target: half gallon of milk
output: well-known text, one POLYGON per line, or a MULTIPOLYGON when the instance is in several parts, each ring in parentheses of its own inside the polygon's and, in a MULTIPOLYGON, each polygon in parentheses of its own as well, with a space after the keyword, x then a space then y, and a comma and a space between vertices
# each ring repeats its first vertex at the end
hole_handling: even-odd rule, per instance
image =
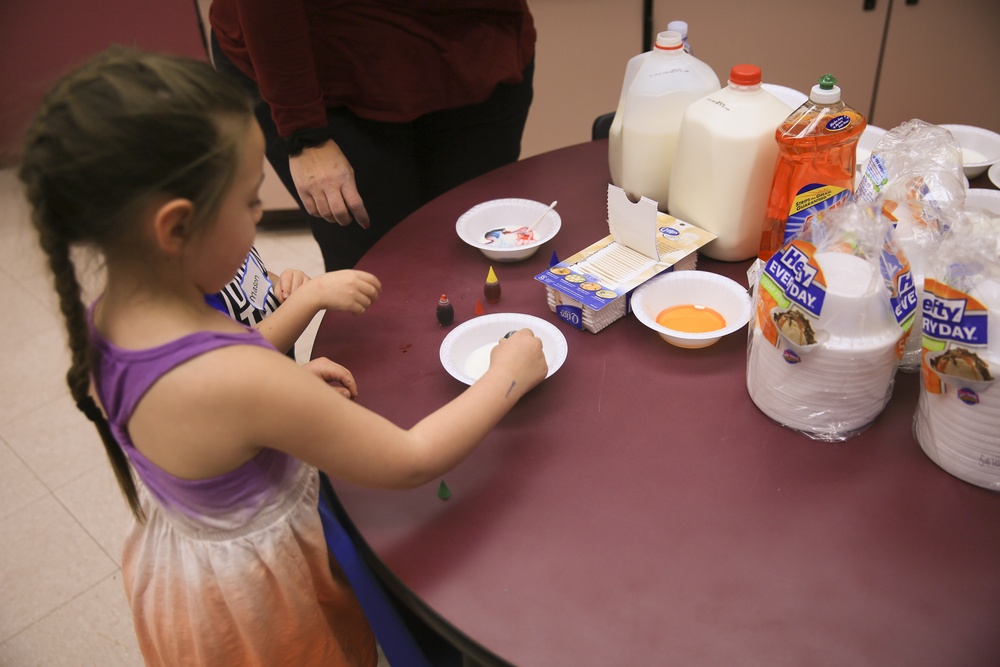
POLYGON ((681 123, 669 190, 668 213, 714 234, 718 237, 700 250, 705 256, 725 261, 739 261, 751 258, 758 253, 762 224, 778 152, 774 131, 793 110, 790 106, 762 88, 760 68, 749 64, 733 66, 727 87, 701 98, 687 107, 681 123))

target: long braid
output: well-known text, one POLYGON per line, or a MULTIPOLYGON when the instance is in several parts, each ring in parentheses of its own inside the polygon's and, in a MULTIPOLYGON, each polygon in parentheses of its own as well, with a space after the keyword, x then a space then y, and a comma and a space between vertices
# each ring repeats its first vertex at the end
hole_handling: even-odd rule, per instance
POLYGON ((40 243, 47 254, 60 304, 60 308, 65 320, 71 357, 71 365, 66 375, 66 380, 76 405, 95 426, 102 440, 120 488, 134 516, 140 521, 144 521, 144 514, 140 505, 135 482, 127 457, 111 431, 108 421, 91 394, 91 383, 90 376, 95 354, 90 339, 85 307, 81 297, 81 290, 70 255, 70 247, 62 238, 52 232, 42 219, 44 207, 36 207, 33 213, 36 227, 39 231, 40 243))

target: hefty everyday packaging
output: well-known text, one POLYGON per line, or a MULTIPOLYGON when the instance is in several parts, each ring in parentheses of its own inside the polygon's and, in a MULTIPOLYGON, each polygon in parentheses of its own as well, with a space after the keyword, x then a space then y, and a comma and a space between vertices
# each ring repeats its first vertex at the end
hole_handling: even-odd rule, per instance
POLYGON ((1000 362, 1000 268, 1000 218, 980 209, 968 208, 955 218, 948 234, 943 237, 936 253, 929 258, 922 299, 921 389, 914 424, 914 435, 928 457, 947 472, 970 483, 995 491, 1000 491, 1000 389, 994 386, 1000 362))
POLYGON ((549 307, 563 322, 576 329, 596 333, 628 313, 631 292, 642 283, 667 270, 695 270, 698 249, 716 238, 713 234, 657 210, 657 203, 643 196, 637 204, 630 201, 621 187, 608 185, 608 211, 609 235, 539 274, 534 278, 546 286, 549 307))

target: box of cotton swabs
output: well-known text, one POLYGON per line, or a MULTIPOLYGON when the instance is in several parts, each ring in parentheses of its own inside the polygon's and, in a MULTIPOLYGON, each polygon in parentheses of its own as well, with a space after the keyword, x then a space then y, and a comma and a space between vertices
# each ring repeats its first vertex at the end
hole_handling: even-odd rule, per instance
POLYGON ((628 313, 631 292, 644 282, 665 271, 695 269, 698 249, 717 237, 689 223, 657 211, 657 203, 643 196, 638 203, 632 203, 620 187, 608 185, 608 211, 609 235, 534 277, 546 286, 549 307, 563 322, 577 329, 596 333, 628 313))

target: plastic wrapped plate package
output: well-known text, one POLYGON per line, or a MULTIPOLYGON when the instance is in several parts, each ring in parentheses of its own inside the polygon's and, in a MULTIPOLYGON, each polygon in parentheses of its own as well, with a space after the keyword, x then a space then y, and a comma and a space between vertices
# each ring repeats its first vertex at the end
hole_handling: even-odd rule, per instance
POLYGON ((906 258, 895 239, 893 228, 881 217, 878 207, 849 203, 827 211, 810 221, 765 263, 756 291, 748 344, 747 389, 756 406, 773 420, 819 441, 843 441, 857 434, 874 421, 890 398, 903 344, 913 320, 917 298, 906 258))
POLYGON ((928 266, 923 297, 921 387, 914 423, 914 434, 923 451, 939 466, 953 475, 970 483, 1000 492, 1000 387, 996 386, 995 376, 1000 370, 1000 265, 997 242, 1000 231, 1000 219, 983 211, 969 210, 962 215, 928 266))

